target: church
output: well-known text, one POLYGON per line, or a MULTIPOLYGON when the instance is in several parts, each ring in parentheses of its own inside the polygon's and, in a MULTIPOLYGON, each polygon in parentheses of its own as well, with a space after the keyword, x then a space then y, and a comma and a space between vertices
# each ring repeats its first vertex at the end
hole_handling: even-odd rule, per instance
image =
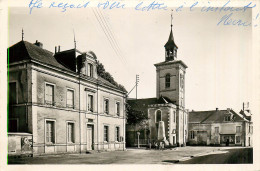
POLYGON ((177 60, 177 54, 178 46, 175 44, 171 25, 170 35, 166 44, 164 45, 165 49, 165 58, 163 62, 158 63, 153 65, 156 67, 156 98, 138 99, 128 99, 128 104, 135 110, 144 112, 148 116, 148 120, 146 125, 144 129, 137 126, 134 128, 127 124, 126 132, 127 146, 136 146, 136 130, 139 130, 140 134, 140 139, 138 140, 141 145, 147 145, 154 142, 159 141, 163 141, 167 142, 170 146, 185 146, 188 139, 188 110, 185 109, 185 76, 187 65, 181 60, 177 60))

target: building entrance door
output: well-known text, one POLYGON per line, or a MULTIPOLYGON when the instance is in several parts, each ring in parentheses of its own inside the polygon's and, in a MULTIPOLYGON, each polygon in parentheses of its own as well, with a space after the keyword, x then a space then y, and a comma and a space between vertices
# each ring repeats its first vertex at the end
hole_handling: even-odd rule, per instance
POLYGON ((93 135, 94 135, 93 132, 93 125, 87 125, 87 150, 93 150, 93 138, 94 140, 93 135))

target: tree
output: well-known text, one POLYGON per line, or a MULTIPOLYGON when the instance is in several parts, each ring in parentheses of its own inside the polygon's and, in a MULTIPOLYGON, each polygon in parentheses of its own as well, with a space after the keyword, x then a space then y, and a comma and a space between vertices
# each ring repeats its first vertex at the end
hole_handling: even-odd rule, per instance
POLYGON ((127 102, 126 107, 127 119, 127 123, 128 125, 132 125, 141 126, 147 123, 148 116, 142 111, 140 111, 133 109, 127 102))
POLYGON ((97 61, 97 73, 98 75, 106 80, 117 87, 121 90, 125 92, 127 92, 124 86, 121 85, 116 82, 111 74, 105 70, 104 66, 101 62, 97 61))

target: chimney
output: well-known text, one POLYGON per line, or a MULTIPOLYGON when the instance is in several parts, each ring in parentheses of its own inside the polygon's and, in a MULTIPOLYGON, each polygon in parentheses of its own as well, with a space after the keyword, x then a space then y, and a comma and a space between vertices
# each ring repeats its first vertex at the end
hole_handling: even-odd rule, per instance
POLYGON ((227 112, 230 112, 230 108, 227 108, 227 112))
POLYGON ((55 55, 57 52, 57 47, 55 45, 55 55))
POLYGON ((218 111, 218 108, 216 108, 216 111, 218 111))
POLYGON ((60 52, 60 44, 58 47, 58 52, 60 52))
POLYGON ((39 43, 37 39, 36 42, 33 44, 41 48, 43 48, 43 45, 40 41, 39 43))

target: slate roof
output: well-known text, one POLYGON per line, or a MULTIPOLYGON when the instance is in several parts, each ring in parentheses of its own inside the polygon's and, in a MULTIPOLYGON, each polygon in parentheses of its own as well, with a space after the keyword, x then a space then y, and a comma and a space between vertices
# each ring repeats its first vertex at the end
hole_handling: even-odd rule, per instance
POLYGON ((170 103, 174 104, 175 103, 171 101, 166 97, 161 96, 159 99, 155 98, 151 98, 137 99, 128 99, 127 102, 133 109, 138 111, 142 111, 146 114, 148 114, 148 105, 157 104, 165 104, 170 103))
POLYGON ((27 60, 35 60, 39 62, 60 68, 60 69, 69 71, 69 69, 60 64, 54 57, 52 52, 51 52, 33 44, 26 41, 21 41, 10 47, 9 48, 9 63, 18 62, 18 61, 27 60))
POLYGON ((103 78, 99 76, 98 75, 98 79, 105 85, 119 89, 118 88, 118 87, 114 85, 108 81, 103 78))
MULTIPOLYGON (((63 65, 59 62, 61 61, 57 61, 53 53, 36 45, 26 41, 21 41, 8 48, 9 50, 9 63, 18 62, 18 61, 27 60, 34 60, 39 62, 45 64, 56 67, 60 69, 76 73, 73 71, 71 67, 66 66, 65 64, 63 65)), ((123 91, 108 81, 99 76, 98 78, 102 83, 102 84, 112 87, 121 91, 123 91)), ((76 52, 72 50, 68 50, 66 52, 70 53, 74 53, 76 52)), ((93 81, 97 81, 97 79, 90 77, 88 78, 92 80, 93 81)), ((57 54, 62 54, 61 52, 57 54)))
POLYGON ((236 111, 230 110, 230 112, 228 112, 228 110, 214 110, 210 111, 195 111, 189 112, 189 122, 192 123, 203 123, 205 124, 226 122, 224 121, 224 117, 228 114, 233 114, 233 121, 235 122, 244 121, 248 121, 240 115, 235 112, 236 111))
POLYGON ((171 30, 168 41, 167 42, 164 47, 167 49, 176 47, 178 49, 177 45, 175 44, 173 36, 172 29, 171 30))

